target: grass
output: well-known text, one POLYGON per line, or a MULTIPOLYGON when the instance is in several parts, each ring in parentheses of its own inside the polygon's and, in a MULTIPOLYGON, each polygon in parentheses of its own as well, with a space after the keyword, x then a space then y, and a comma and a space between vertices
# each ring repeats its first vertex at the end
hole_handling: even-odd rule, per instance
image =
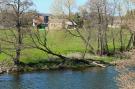
POLYGON ((10 58, 8 56, 2 53, 0 55, 0 62, 4 60, 10 58))
MULTIPOLYGON (((85 46, 83 42, 80 38, 75 37, 68 33, 62 30, 57 31, 56 29, 56 31, 52 31, 48 32, 47 37, 48 44, 50 49, 57 53, 66 54, 78 52, 83 52, 85 50, 85 46)), ((22 52, 21 61, 25 63, 33 62, 37 62, 42 60, 46 60, 48 57, 52 57, 52 55, 47 55, 49 54, 45 53, 44 52, 37 49, 31 48, 33 49, 24 49, 22 52)), ((112 34, 111 34, 113 30, 115 37, 116 48, 120 48, 120 42, 119 29, 111 29, 107 31, 109 50, 111 50, 113 49, 112 34)), ((0 33, 0 38, 5 38, 11 40, 11 41, 14 40, 13 37, 13 35, 11 35, 11 32, 7 30, 1 30, 0 33), (8 35, 5 35, 6 34, 8 35)), ((97 48, 97 34, 96 30, 92 30, 91 33, 91 41, 92 45, 96 50, 97 48)), ((92 58, 99 60, 103 60, 109 62, 114 60, 115 59, 117 58, 113 57, 105 57, 107 56, 102 57, 96 56, 92 56, 92 58)), ((130 37, 130 33, 126 30, 123 30, 124 38, 123 36, 123 41, 125 45, 126 46, 130 37)), ((26 37, 24 39, 24 43, 32 44, 31 40, 27 34, 26 37)), ((3 59, 8 59, 10 58, 6 55, 2 53, 1 55, 0 53, 0 61, 5 60, 3 59)), ((10 48, 15 47, 11 44, 6 44, 1 42, 1 46, 4 47, 8 47, 10 48)), ((45 31, 40 31, 40 33, 42 33, 45 31)), ((87 37, 87 34, 83 34, 86 35, 87 37)), ((74 30, 73 32, 75 33, 74 30)), ((11 50, 10 52, 12 52, 11 50)))

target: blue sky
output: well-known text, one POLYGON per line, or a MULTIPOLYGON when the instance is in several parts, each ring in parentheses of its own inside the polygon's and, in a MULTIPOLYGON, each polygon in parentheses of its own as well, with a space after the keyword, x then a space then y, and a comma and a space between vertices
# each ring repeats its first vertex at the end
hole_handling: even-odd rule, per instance
MULTIPOLYGON (((51 13, 50 10, 53 0, 31 0, 34 2, 36 10, 42 13, 51 13)), ((77 5, 81 5, 86 4, 84 3, 88 0, 76 0, 77 5)))

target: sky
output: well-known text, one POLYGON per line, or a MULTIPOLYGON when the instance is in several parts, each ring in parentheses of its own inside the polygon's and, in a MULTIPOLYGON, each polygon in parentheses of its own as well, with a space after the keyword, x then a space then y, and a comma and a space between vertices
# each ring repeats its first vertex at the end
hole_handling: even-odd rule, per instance
MULTIPOLYGON (((38 12, 39 11, 41 13, 51 13, 50 9, 52 4, 53 0, 31 0, 33 1, 35 5, 34 6, 38 12)), ((76 2, 77 6, 82 5, 84 5, 85 4, 87 0, 76 0, 76 2)))

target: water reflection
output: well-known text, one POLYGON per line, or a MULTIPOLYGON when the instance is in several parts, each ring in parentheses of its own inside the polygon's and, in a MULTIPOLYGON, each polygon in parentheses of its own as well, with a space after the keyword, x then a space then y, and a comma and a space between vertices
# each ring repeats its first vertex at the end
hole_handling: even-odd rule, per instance
POLYGON ((103 69, 99 68, 92 68, 88 70, 78 71, 73 71, 69 70, 63 71, 51 71, 41 72, 27 73, 19 74, 1 75, 0 78, 0 89, 117 89, 116 83, 114 79, 114 78, 117 74, 117 72, 113 69, 115 68, 110 67, 108 68, 103 69))

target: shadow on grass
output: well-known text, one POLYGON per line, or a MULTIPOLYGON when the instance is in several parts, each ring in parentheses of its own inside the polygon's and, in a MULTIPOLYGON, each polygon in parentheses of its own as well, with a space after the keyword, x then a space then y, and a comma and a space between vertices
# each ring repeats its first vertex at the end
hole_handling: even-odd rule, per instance
POLYGON ((29 71, 37 70, 35 71, 44 70, 61 70, 72 69, 76 69, 78 70, 86 68, 95 67, 102 67, 98 65, 98 64, 102 65, 107 66, 111 66, 113 65, 107 62, 105 62, 101 60, 85 59, 72 59, 66 60, 63 64, 62 61, 64 60, 57 58, 53 58, 49 60, 44 60, 33 63, 32 62, 28 63, 25 63, 21 62, 21 64, 20 64, 22 68, 21 71, 26 71, 24 72, 29 71), (97 63, 97 64, 93 64, 96 63, 97 63))

